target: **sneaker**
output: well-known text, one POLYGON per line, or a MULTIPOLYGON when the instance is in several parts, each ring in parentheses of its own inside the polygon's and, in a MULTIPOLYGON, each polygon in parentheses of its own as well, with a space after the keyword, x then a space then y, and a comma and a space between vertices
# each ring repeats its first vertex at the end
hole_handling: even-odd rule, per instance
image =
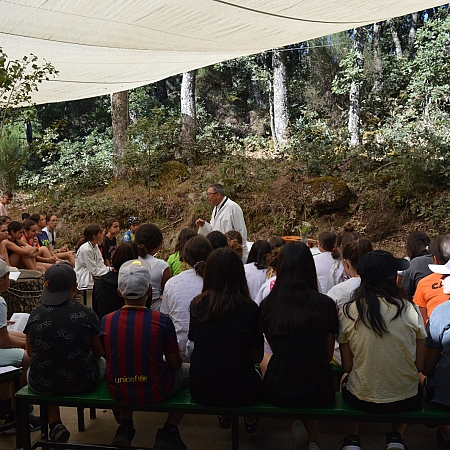
POLYGON ((343 439, 343 444, 341 448, 341 450, 361 450, 360 439, 359 435, 354 435, 350 434, 343 439))
POLYGON ((183 442, 180 437, 178 429, 172 432, 163 430, 164 429, 159 428, 157 432, 156 438, 153 447, 154 450, 164 450, 168 449, 173 450, 187 450, 187 446, 183 442))
POLYGON ((222 416, 218 415, 218 419, 220 428, 223 429, 228 429, 230 428, 232 424, 232 420, 230 416, 222 416))
POLYGON ((248 417, 244 417, 244 423, 246 432, 252 434, 250 433, 255 433, 257 430, 259 421, 258 417, 254 418, 253 422, 249 422, 247 418, 248 417))
POLYGON ((125 425, 120 425, 117 430, 114 438, 112 442, 112 445, 120 447, 131 447, 131 442, 135 434, 135 429, 131 427, 123 426, 125 425))
POLYGON ((446 440, 442 433, 438 428, 436 432, 436 438, 439 446, 445 448, 449 448, 450 450, 450 442, 446 440))
MULTIPOLYGON (((34 416, 34 415, 30 413, 29 416, 29 420, 30 432, 33 432, 41 429, 41 424, 40 417, 34 416)), ((15 416, 14 412, 11 413, 13 413, 8 419, 4 421, 4 425, 7 425, 12 423, 15 422, 15 416)), ((3 432, 8 435, 12 435, 16 433, 16 431, 15 427, 5 431, 3 432)))
POLYGON ((292 434, 294 441, 295 446, 295 450, 308 450, 309 435, 306 429, 302 420, 294 420, 292 427, 292 434))
POLYGON ((398 432, 391 432, 386 434, 386 450, 405 450, 404 440, 403 439, 402 435, 398 432))
POLYGON ((61 423, 60 423, 56 425, 50 430, 50 435, 49 437, 50 441, 59 442, 67 442, 70 436, 70 433, 66 427, 61 423))
POLYGON ((307 448, 309 450, 321 450, 319 446, 315 443, 310 443, 307 448))

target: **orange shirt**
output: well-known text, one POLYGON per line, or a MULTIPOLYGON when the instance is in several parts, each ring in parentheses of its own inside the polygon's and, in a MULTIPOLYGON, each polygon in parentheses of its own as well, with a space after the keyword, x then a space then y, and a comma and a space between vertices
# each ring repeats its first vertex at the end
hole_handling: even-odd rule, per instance
POLYGON ((440 304, 448 300, 450 296, 448 294, 444 294, 441 281, 442 274, 432 273, 419 281, 417 287, 414 297, 414 302, 417 306, 426 308, 428 317, 430 316, 434 308, 440 304))

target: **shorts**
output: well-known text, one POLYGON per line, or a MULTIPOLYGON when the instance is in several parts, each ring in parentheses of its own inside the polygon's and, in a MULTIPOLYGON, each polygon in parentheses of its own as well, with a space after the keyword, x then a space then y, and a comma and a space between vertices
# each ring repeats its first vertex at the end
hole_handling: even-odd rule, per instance
POLYGON ((364 401, 359 399, 346 388, 347 377, 343 380, 342 387, 342 396, 345 402, 358 409, 373 414, 382 414, 406 412, 421 407, 422 393, 418 385, 418 393, 414 396, 403 400, 386 403, 376 403, 364 401))
POLYGON ((22 361, 24 357, 25 351, 24 349, 16 348, 5 348, 7 349, 0 348, 0 367, 2 367, 10 365, 16 367, 22 367, 22 361))

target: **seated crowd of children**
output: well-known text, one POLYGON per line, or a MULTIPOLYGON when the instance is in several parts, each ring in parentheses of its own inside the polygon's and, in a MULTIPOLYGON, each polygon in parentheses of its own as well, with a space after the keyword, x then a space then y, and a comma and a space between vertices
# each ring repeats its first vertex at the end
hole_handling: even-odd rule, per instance
MULTIPOLYGON (((163 243, 162 231, 154 224, 141 224, 136 216, 128 220, 129 228, 119 245, 120 221, 114 218, 106 219, 104 228, 97 224, 87 225, 75 252, 56 245, 57 216, 35 214, 23 222, 0 219, 0 294, 9 288, 9 266, 42 271, 45 281, 40 304, 33 310, 23 334, 8 332, 6 304, 0 296, 0 366, 9 364, 24 368, 31 388, 40 394, 55 395, 90 391, 105 376, 111 396, 122 403, 137 405, 159 403, 188 385, 193 399, 200 404, 229 407, 250 405, 261 398, 279 407, 319 407, 332 403, 336 390, 331 363, 342 367, 345 373, 340 386, 344 400, 355 408, 375 414, 409 411, 419 406, 424 392, 426 400, 450 409, 450 391, 447 387, 450 371, 450 255, 450 233, 431 241, 424 233, 414 232, 408 237, 405 257, 397 258, 384 250, 374 250, 368 240, 360 237, 350 222, 336 233, 325 231, 318 235, 319 252, 315 257, 307 245, 299 241, 286 243, 281 237, 255 241, 245 262, 241 236, 233 230, 224 235, 216 230, 205 237, 190 229, 183 229, 167 262, 157 257, 163 243), (92 289, 92 310, 73 299, 77 289, 92 289)), ((291 426, 296 449, 320 450, 319 422, 293 416, 291 426)), ((178 429, 183 414, 171 413, 157 433, 153 449, 186 450, 178 429)), ((132 410, 112 411, 119 426, 112 441, 114 446, 129 447, 135 434, 132 410)), ((62 422, 58 407, 49 407, 50 440, 64 443, 71 435, 62 422)), ((395 423, 386 435, 386 450, 405 449, 403 434, 407 424, 395 423)), ((342 450, 362 450, 357 423, 346 423, 342 450)), ((1 390, 1 407, 8 421, 14 418, 10 392, 1 390)), ((450 449, 450 424, 437 427, 438 445, 450 449)), ((244 417, 246 431, 253 434, 258 428, 258 417, 244 417)), ((231 427, 231 417, 218 416, 219 426, 224 429, 231 427)), ((36 426, 34 415, 29 424, 36 426)))

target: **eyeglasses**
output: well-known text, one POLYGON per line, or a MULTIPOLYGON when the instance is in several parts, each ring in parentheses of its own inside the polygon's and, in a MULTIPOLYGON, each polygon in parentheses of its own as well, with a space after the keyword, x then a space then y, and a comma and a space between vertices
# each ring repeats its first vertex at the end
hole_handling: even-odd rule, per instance
POLYGON ((218 194, 218 192, 207 192, 206 195, 208 197, 215 194, 218 194))

